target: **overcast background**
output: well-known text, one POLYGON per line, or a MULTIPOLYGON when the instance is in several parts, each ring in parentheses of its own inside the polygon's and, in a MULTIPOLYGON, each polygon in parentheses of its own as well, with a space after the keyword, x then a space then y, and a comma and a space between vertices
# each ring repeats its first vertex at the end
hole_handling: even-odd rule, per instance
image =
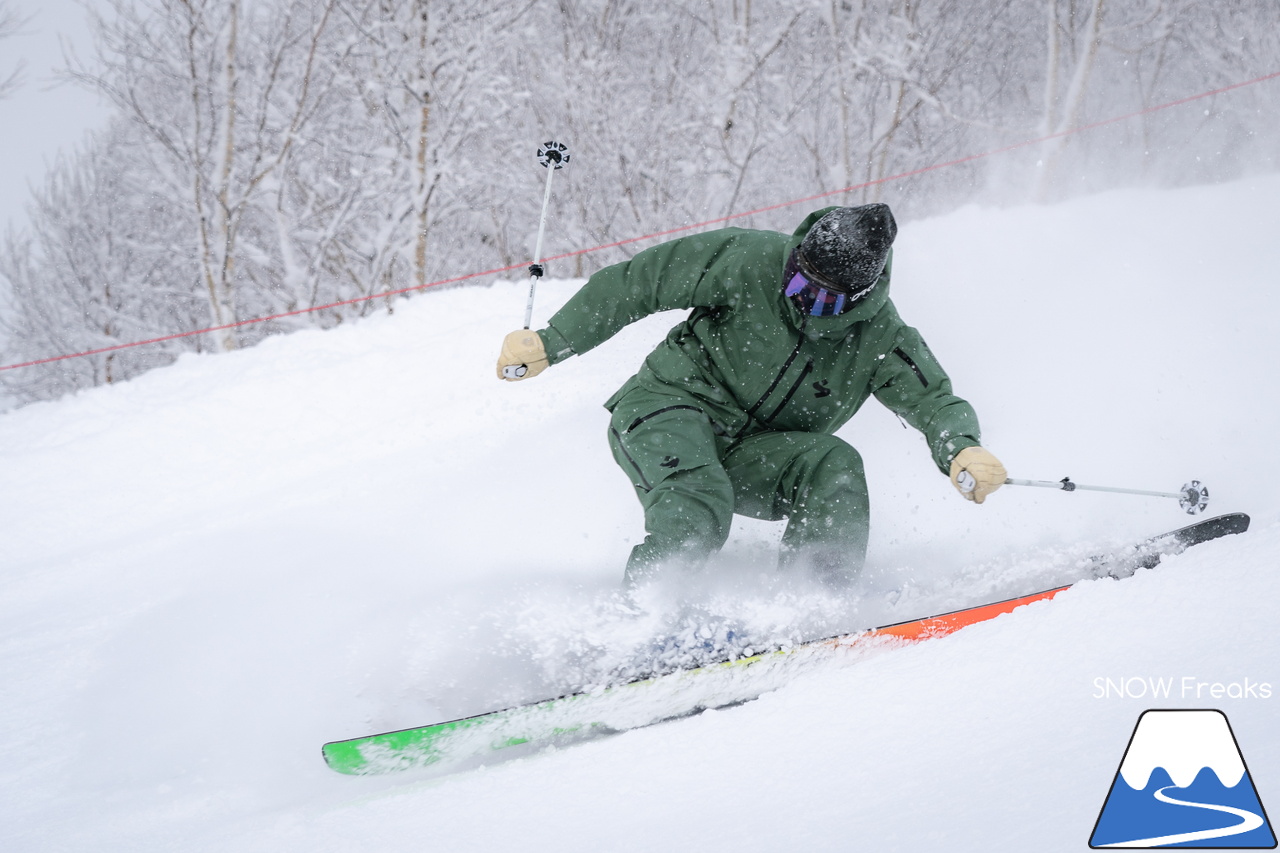
MULTIPOLYGON (((58 70, 63 67, 64 47, 88 58, 92 47, 85 5, 74 0, 10 0, 11 7, 27 22, 19 34, 0 44, 0 75, 7 75, 18 63, 24 66, 22 83, 8 99, 0 100, 0 196, 0 232, 7 225, 19 225, 32 190, 43 178, 46 168, 60 152, 70 152, 87 131, 105 122, 110 110, 100 97, 80 86, 58 82, 58 70)), ((89 6, 106 9, 106 4, 91 2, 89 6)))

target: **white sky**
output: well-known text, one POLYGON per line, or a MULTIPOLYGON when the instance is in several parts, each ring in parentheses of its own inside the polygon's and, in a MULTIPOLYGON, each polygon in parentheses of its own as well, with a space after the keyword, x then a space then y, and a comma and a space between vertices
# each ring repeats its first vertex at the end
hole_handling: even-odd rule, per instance
MULTIPOLYGON (((71 151, 87 131, 103 123, 109 112, 103 100, 79 86, 56 83, 55 72, 64 65, 64 45, 74 50, 83 60, 92 57, 92 44, 84 5, 74 0, 9 0, 9 6, 28 21, 19 35, 0 43, 0 77, 7 76, 19 62, 25 62, 24 82, 8 99, 0 100, 0 234, 8 223, 18 225, 25 221, 25 210, 31 187, 39 185, 48 165, 54 163, 59 151, 71 151)), ((85 0, 89 5, 107 11, 107 0, 85 0)))

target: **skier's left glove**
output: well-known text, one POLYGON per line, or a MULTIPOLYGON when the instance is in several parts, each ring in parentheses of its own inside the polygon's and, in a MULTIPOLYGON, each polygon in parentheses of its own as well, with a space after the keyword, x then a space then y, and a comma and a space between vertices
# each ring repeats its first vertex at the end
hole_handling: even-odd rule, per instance
POLYGON ((978 504, 982 504, 985 498, 1005 483, 1007 472, 1001 462, 990 452, 979 446, 970 446, 960 451, 952 460, 950 471, 950 477, 954 486, 965 498, 978 504))
POLYGON ((535 376, 544 370, 550 365, 541 336, 535 330, 523 329, 512 332, 505 337, 497 364, 497 378, 514 382, 535 376))

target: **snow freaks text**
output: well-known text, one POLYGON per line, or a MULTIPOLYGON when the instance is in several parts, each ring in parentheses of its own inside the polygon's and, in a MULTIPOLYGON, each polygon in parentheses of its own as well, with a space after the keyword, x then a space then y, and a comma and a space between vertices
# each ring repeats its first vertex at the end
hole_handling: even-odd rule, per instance
POLYGON ((1092 697, 1096 699, 1159 699, 1212 700, 1229 699, 1271 699, 1273 690, 1270 682, 1259 682, 1246 677, 1242 679, 1228 682, 1208 681, 1190 675, 1178 677, 1132 676, 1128 677, 1097 677, 1093 679, 1092 697))

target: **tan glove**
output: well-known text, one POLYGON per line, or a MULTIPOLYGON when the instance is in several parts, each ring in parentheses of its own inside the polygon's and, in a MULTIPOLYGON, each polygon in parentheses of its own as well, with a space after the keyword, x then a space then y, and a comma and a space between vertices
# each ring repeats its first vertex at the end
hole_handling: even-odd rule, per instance
POLYGON ((981 505, 985 498, 1005 483, 1007 472, 1001 462, 987 450, 979 446, 971 446, 960 451, 952 460, 950 474, 952 483, 965 498, 981 505))
POLYGON ((497 364, 497 378, 512 381, 517 381, 535 376, 547 368, 549 364, 543 343, 539 335, 533 330, 523 329, 512 332, 505 337, 497 364))

